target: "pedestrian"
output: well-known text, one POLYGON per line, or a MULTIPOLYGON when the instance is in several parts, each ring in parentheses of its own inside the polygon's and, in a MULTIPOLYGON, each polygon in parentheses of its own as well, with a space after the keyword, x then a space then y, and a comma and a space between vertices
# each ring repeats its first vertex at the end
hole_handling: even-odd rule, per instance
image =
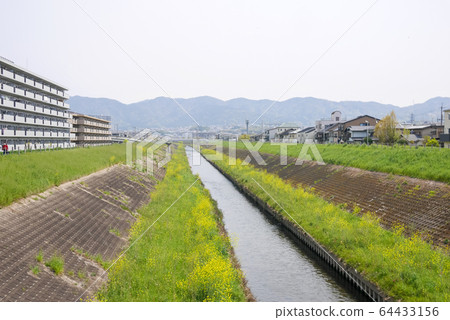
POLYGON ((2 146, 2 150, 4 155, 6 155, 8 152, 8 146, 6 142, 4 142, 2 146))

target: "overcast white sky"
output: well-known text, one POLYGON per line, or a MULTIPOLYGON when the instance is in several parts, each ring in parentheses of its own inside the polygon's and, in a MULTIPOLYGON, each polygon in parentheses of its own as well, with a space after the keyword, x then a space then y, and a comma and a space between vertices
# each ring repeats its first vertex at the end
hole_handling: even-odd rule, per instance
MULTIPOLYGON (((374 1, 182 1, 126 1, 106 0, 98 1, 76 0, 172 97, 186 98, 205 95, 213 96, 224 100, 239 97, 255 99, 277 99, 328 48, 353 24, 374 1)), ((338 101, 347 100, 375 101, 403 106, 421 102, 436 96, 450 96, 450 1, 415 1, 379 0, 313 67, 282 99, 310 96, 338 101)), ((0 24, 0 55, 68 87, 71 95, 112 98, 127 103, 166 95, 144 72, 134 65, 131 61, 72 0, 0 0, 1 15, 0 24)))

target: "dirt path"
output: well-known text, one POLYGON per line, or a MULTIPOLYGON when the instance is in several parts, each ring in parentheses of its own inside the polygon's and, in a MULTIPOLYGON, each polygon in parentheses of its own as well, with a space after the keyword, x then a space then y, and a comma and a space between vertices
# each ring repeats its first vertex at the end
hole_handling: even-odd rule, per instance
MULTIPOLYGON (((448 246, 450 239, 450 185, 443 183, 393 175, 334 165, 319 165, 315 162, 305 162, 301 165, 295 165, 296 158, 288 158, 287 165, 281 165, 279 156, 268 154, 260 154, 268 166, 259 165, 252 159, 250 163, 257 168, 266 170, 296 185, 300 185, 311 189, 326 200, 345 207, 351 211, 356 205, 361 209, 361 213, 370 211, 376 214, 384 227, 389 228, 397 224, 405 225, 408 233, 418 231, 428 233, 430 241, 440 246, 448 246)), ((236 153, 237 157, 243 160, 250 154, 247 150, 238 149, 236 153)), ((224 148, 224 153, 228 155, 228 150, 224 148)))
MULTIPOLYGON (((163 177, 164 171, 160 170, 153 179, 128 167, 121 165, 103 170, 73 182, 69 182, 38 195, 20 201, 0 210, 0 301, 75 301, 103 272, 102 267, 92 258, 98 255, 104 260, 113 260, 127 244, 128 230, 136 219, 136 210, 150 200, 150 193, 157 181, 163 177), (36 262, 36 257, 41 249, 46 262, 56 253, 64 257, 64 274, 58 276, 42 263, 36 262), (37 266, 41 270, 35 275, 30 269, 37 266)), ((90 297, 106 278, 95 283, 83 297, 90 297)))

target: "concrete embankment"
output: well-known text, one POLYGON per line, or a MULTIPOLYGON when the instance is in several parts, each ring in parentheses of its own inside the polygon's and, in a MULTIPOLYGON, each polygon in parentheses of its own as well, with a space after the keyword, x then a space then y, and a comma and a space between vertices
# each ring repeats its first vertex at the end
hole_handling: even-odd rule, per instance
POLYGON ((150 193, 157 181, 163 177, 164 170, 158 171, 153 179, 122 164, 98 172, 78 180, 48 190, 42 194, 25 199, 0 210, 0 257, 0 301, 74 301, 80 296, 84 299, 91 296, 107 277, 99 278, 104 273, 101 262, 113 260, 127 244, 128 230, 136 219, 136 210, 150 200, 150 193), (54 255, 62 258, 64 271, 58 275, 52 271, 49 262, 54 255))
MULTIPOLYGON (((352 211, 357 207, 361 209, 360 213, 371 212, 380 218, 381 225, 388 229, 400 224, 405 226, 407 235, 418 232, 436 245, 447 248, 450 240, 450 186, 444 183, 388 174, 329 164, 319 165, 313 161, 306 161, 301 165, 295 165, 297 158, 287 157, 287 165, 281 165, 279 155, 261 154, 266 164, 257 164, 248 150, 236 149, 236 156, 243 160, 249 156, 254 167, 276 175, 294 185, 298 185, 311 190, 328 201, 352 211)), ((225 148, 223 153, 228 154, 229 150, 225 148)))
POLYGON ((357 288, 374 301, 387 301, 391 299, 385 294, 375 285, 366 279, 356 270, 347 265, 338 257, 322 246, 312 237, 299 226, 285 217, 253 193, 246 187, 240 184, 231 176, 225 172, 213 162, 208 161, 228 179, 235 185, 235 187, 260 208, 262 212, 282 226, 284 230, 302 242, 314 252, 316 253, 318 258, 323 260, 357 288))

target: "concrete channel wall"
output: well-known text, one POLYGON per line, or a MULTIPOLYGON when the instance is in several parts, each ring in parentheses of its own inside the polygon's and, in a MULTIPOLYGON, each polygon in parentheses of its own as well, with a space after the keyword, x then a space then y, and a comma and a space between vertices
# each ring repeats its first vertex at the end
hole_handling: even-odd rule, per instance
POLYGON ((288 232, 298 239, 314 252, 331 267, 357 288, 371 299, 378 302, 392 300, 389 296, 384 293, 375 285, 366 279, 356 270, 347 265, 339 258, 319 244, 316 240, 305 231, 272 208, 265 202, 254 194, 246 187, 241 185, 232 177, 213 162, 207 159, 205 159, 209 162, 229 180, 233 183, 235 187, 247 197, 251 201, 255 204, 268 216, 280 224, 284 230, 288 232))

